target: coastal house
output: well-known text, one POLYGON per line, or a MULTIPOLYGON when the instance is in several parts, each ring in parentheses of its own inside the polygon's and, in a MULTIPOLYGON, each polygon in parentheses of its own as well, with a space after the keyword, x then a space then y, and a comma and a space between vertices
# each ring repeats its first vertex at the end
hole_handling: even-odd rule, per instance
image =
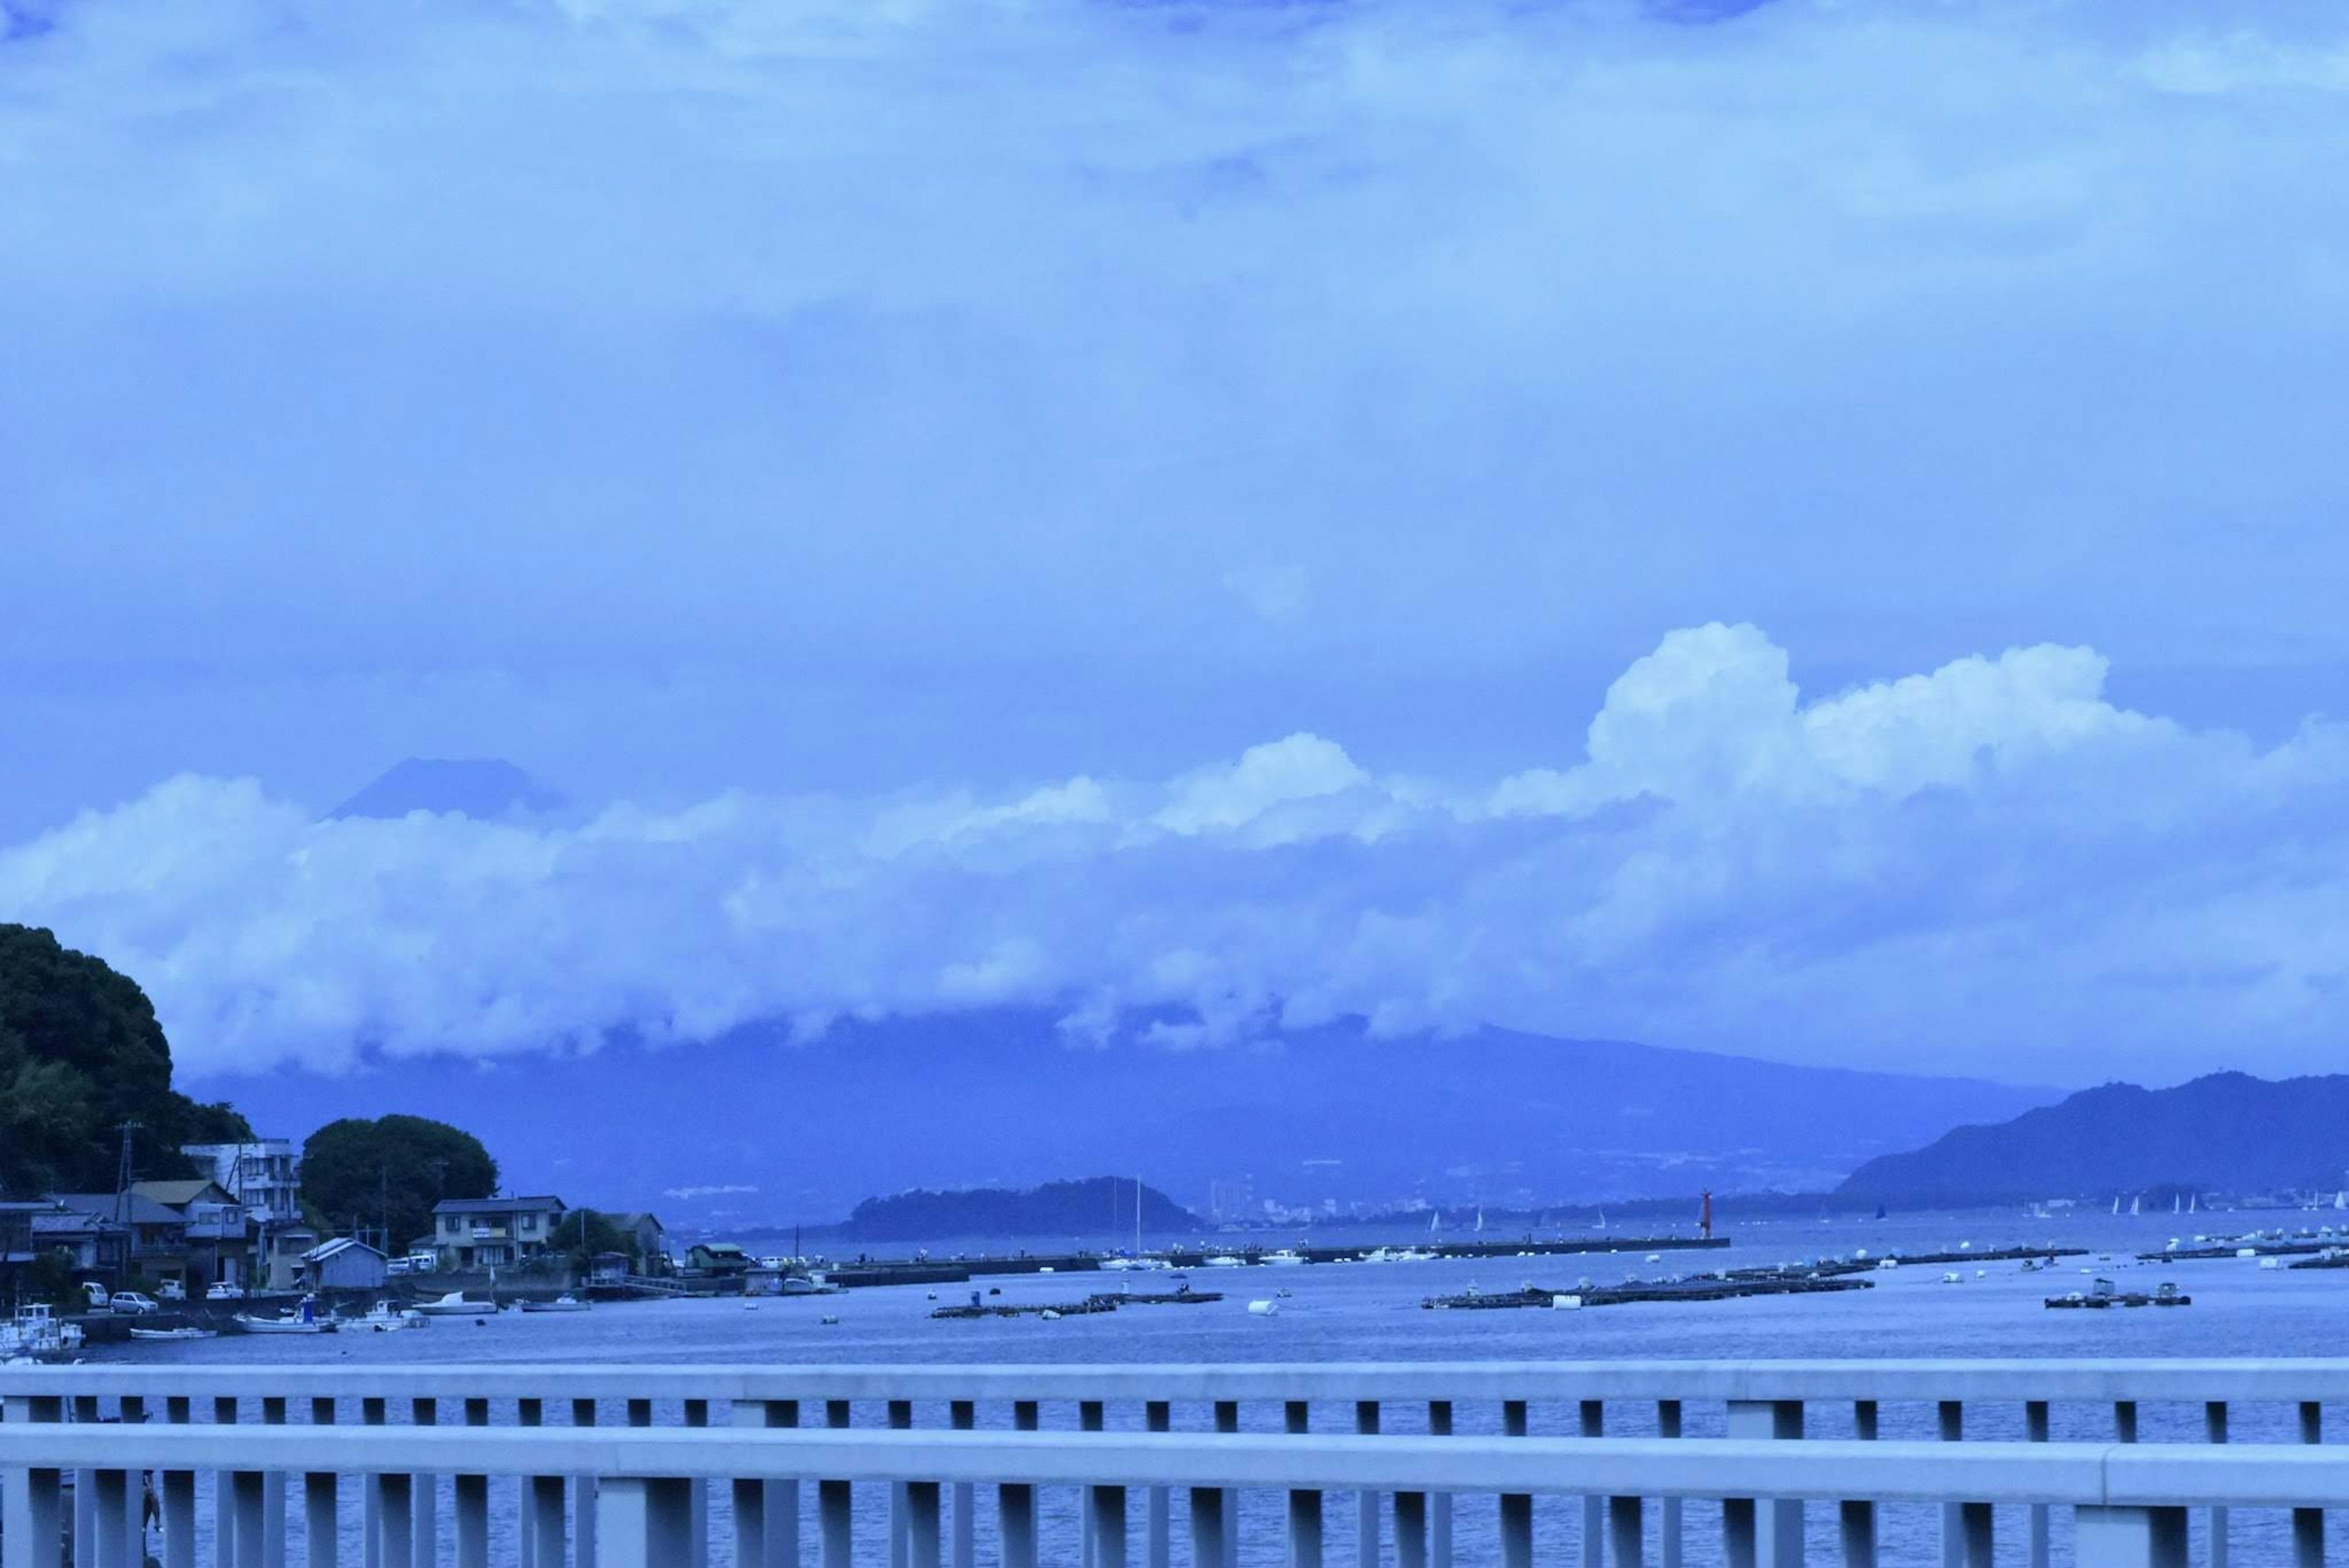
POLYGON ((587 1282, 590 1286, 615 1287, 625 1285, 631 1276, 632 1267, 629 1255, 620 1252, 602 1252, 595 1255, 591 1261, 587 1282))
POLYGON ((556 1231, 567 1209, 559 1197, 502 1197, 443 1200, 433 1208, 433 1248, 442 1271, 511 1266, 543 1254, 556 1243, 556 1231))
POLYGON ((19 1201, 0 1201, 0 1290, 11 1294, 16 1271, 35 1260, 34 1216, 48 1211, 48 1206, 40 1202, 19 1201))
POLYGON ((260 1277, 254 1250, 256 1225, 247 1209, 233 1195, 207 1178, 134 1182, 131 1194, 151 1200, 178 1214, 184 1223, 184 1283, 192 1295, 216 1282, 256 1289, 260 1277))
POLYGON ((733 1242, 697 1242, 688 1252, 686 1267, 688 1272, 714 1275, 739 1275, 747 1273, 754 1265, 754 1260, 740 1246, 733 1242))
POLYGON ((345 1237, 327 1241, 304 1253, 297 1284, 303 1289, 380 1290, 388 1277, 388 1259, 380 1250, 355 1239, 345 1237))
POLYGON ((668 1272, 670 1266, 665 1228, 657 1217, 647 1212, 631 1212, 608 1215, 613 1224, 627 1238, 643 1273, 655 1276, 668 1272))
MULTIPOLYGON (((170 1279, 185 1282, 188 1269, 188 1217, 154 1199, 133 1190, 120 1193, 50 1194, 51 1199, 60 1209, 103 1226, 110 1224, 122 1234, 121 1280, 135 1288, 147 1288, 170 1279)), ((78 1267, 106 1268, 107 1264, 99 1262, 78 1267)))
POLYGON ((122 1280, 129 1242, 128 1228, 105 1219, 45 1200, 30 1219, 31 1239, 36 1254, 62 1254, 70 1269, 79 1275, 103 1277, 109 1284, 122 1280))
POLYGON ((317 1232, 307 1225, 295 1224, 270 1230, 264 1246, 257 1272, 267 1291, 283 1292, 298 1288, 305 1256, 321 1241, 317 1232))

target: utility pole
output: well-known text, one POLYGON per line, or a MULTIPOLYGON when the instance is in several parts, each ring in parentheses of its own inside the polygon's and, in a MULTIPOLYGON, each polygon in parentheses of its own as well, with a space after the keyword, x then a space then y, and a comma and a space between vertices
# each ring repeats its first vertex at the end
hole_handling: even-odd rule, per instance
POLYGON ((130 1259, 134 1231, 129 1221, 129 1191, 133 1176, 133 1141, 135 1133, 144 1125, 134 1119, 127 1119, 117 1127, 120 1136, 116 1197, 116 1221, 123 1235, 123 1258, 118 1275, 118 1285, 127 1287, 130 1282, 130 1259))

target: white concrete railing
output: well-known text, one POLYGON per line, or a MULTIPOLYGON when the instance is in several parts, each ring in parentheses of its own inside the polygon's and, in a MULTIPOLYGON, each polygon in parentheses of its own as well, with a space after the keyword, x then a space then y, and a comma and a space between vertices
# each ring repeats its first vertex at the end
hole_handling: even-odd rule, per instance
POLYGON ((1325 1563, 1325 1493, 1353 1495, 1353 1557, 1365 1565, 1531 1564, 1537 1552, 1595 1568, 1708 1562, 1784 1568, 1810 1553, 1865 1568, 1889 1548, 1879 1511, 1930 1505, 1943 1563, 1991 1568, 2000 1510, 2020 1517, 2028 1561, 2049 1564, 2066 1547, 2081 1568, 2182 1564, 2197 1533, 2213 1563, 2228 1560, 2231 1510, 2287 1511, 2277 1555, 2321 1565, 2325 1508, 2349 1506, 2349 1451, 2321 1445, 2323 1404, 2349 1398, 2349 1362, 1824 1362, 1202 1366, 87 1366, 0 1369, 0 1566, 140 1563, 145 1476, 154 1475, 166 1568, 434 1564, 445 1538, 460 1568, 694 1568, 712 1556, 761 1568, 802 1563, 802 1533, 825 1568, 885 1551, 892 1568, 973 1568, 981 1544, 1007 1568, 1081 1558, 1093 1568, 1171 1565, 1178 1544, 1195 1568, 1232 1568, 1241 1555, 1314 1568, 1325 1563), (1076 1502, 1056 1525, 1038 1489, 1076 1502), (881 1427, 854 1427, 857 1405, 880 1406, 881 1427))

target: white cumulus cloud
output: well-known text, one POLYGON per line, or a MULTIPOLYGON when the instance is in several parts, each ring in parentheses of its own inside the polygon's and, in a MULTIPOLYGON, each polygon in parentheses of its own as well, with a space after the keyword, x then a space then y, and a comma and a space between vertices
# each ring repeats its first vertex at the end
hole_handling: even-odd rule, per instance
POLYGON ((1750 625, 1675 630, 1613 683, 1577 758, 1496 781, 1386 776, 1324 737, 1299 732, 1162 781, 1074 778, 1004 795, 913 789, 868 799, 731 793, 676 812, 615 805, 575 826, 482 824, 453 816, 327 822, 244 781, 189 776, 0 851, 0 916, 39 922, 116 962, 149 987, 188 1067, 221 1071, 295 1060, 337 1068, 366 1054, 589 1049, 620 1031, 685 1043, 770 1019, 817 1035, 835 1018, 1014 1002, 1058 1009, 1072 1044, 1120 1040, 1142 1011, 1152 1044, 1206 1048, 1350 1012, 1394 1033, 1500 1023, 1835 1062, 1983 1070, 2052 1080, 2171 1075, 2231 1062, 2279 1071, 2330 1064, 2349 1004, 2349 731, 2317 720, 2272 747, 2128 711, 2104 694, 2105 661, 2083 648, 2023 647, 1809 700, 1790 681, 1785 652, 1750 625))

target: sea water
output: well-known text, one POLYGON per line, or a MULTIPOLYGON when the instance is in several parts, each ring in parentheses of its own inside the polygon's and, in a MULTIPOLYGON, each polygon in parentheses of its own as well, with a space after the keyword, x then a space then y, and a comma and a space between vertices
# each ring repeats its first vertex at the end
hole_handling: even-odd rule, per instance
MULTIPOLYGON (((584 1314, 437 1320, 428 1331, 313 1338, 246 1337, 109 1348, 99 1357, 191 1365, 725 1363, 746 1364, 1130 1363, 1958 1357, 2315 1356, 2337 1354, 2349 1298, 2349 1271, 2262 1269, 2251 1260, 2138 1262, 2176 1236, 2333 1221, 2332 1213, 2252 1211, 2231 1215, 2028 1219, 2009 1213, 1749 1223, 1733 1228, 1730 1248, 1649 1257, 1644 1251, 1400 1263, 1192 1269, 1192 1288, 1226 1293, 1215 1304, 1141 1306, 1093 1316, 933 1321, 931 1312, 970 1296, 1002 1303, 1068 1302, 1102 1290, 1165 1291, 1167 1274, 1065 1273, 982 1278, 970 1286, 891 1286, 830 1296, 616 1303, 584 1314), (1942 1263, 1868 1272, 1867 1290, 1702 1303, 1633 1303, 1581 1310, 1428 1311, 1426 1297, 1533 1285, 1569 1294, 1578 1284, 1852 1255, 1954 1251, 1967 1241, 1979 1252, 2017 1245, 2090 1248, 2050 1270, 2024 1272, 2019 1262, 1942 1263), (2051 1312, 2044 1299, 2089 1287, 2096 1276, 2139 1293, 2171 1281, 2194 1299, 2189 1307, 2051 1312), (1276 1314, 1250 1314, 1249 1301, 1277 1299, 1276 1314)), ((1880 1527, 1887 1561, 1931 1561, 1938 1554, 1939 1510, 1925 1505, 1883 1509, 1880 1527)), ((1243 1561, 1252 1567, 1281 1561, 1282 1499, 1249 1494, 1242 1501, 1243 1561)), ((1561 1498, 1537 1504, 1537 1550, 1542 1562, 1578 1562, 1579 1503, 1561 1498)), ((1480 1564, 1495 1557, 1491 1498, 1460 1499, 1454 1532, 1459 1562, 1480 1564)), ((2238 1512, 2232 1529, 2239 1563, 2285 1558, 2282 1516, 2238 1512)), ((1075 1562, 1076 1499, 1047 1492, 1040 1501, 1043 1549, 1075 1562)), ((2148 1406, 2140 1413, 2142 1441, 2200 1440, 2202 1411, 2148 1406)), ((2249 1407, 2236 1412, 2235 1441, 2295 1440, 2290 1410, 2249 1407)), ((858 1498, 859 1561, 886 1562, 885 1491, 858 1498)), ((1691 1563, 1718 1561, 1718 1508, 1692 1501, 1686 1511, 1691 1563)), ((2055 1439, 2109 1439, 2110 1410, 2057 1405, 2055 1439)), ((2023 1411, 1985 1405, 1967 1409, 1968 1437, 2021 1438, 2023 1411)), ((1353 1500, 1333 1496, 1325 1504, 1330 1561, 1353 1560, 1353 1500)), ((1881 1437, 1934 1437, 1930 1407, 1885 1406, 1881 1437)), ((1627 1402, 1609 1408, 1611 1431, 1653 1436, 1653 1407, 1627 1402)), ((1849 1407, 1822 1402, 1809 1412, 1813 1435, 1848 1435, 1849 1407)), ((1500 1412, 1462 1403, 1454 1411, 1457 1433, 1496 1431, 1500 1412)), ((1817 1561, 1833 1560, 1834 1509, 1808 1510, 1817 1561)), ((1536 1434, 1579 1431, 1576 1409, 1535 1407, 1536 1434)), ((2000 1560, 2022 1560, 2022 1512, 2000 1512, 2000 1560)), ((1691 1402, 1684 1435, 1721 1435, 1720 1407, 1691 1402)), ((1386 1410, 1385 1431, 1424 1431, 1423 1409, 1386 1410)), ((1246 1407, 1244 1429, 1280 1430, 1278 1407, 1246 1407)), ((1176 1429, 1206 1430, 1211 1412, 1176 1407, 1176 1429)), ((710 1501, 713 1539, 728 1540, 724 1488, 710 1501)), ((1138 1428, 1141 1409, 1112 1406, 1112 1428, 1138 1428)), ((991 1510, 981 1507, 982 1561, 991 1559, 991 1510)), ((1045 1407, 1046 1426, 1074 1426, 1075 1411, 1045 1407)), ((916 1426, 945 1427, 946 1411, 916 1408, 916 1426)), ((982 1407, 981 1426, 1008 1425, 1009 1410, 982 1407)), ((1180 1562, 1185 1518, 1177 1497, 1174 1529, 1180 1562)), ((1350 1410, 1315 1411, 1342 1430, 1350 1410)))

